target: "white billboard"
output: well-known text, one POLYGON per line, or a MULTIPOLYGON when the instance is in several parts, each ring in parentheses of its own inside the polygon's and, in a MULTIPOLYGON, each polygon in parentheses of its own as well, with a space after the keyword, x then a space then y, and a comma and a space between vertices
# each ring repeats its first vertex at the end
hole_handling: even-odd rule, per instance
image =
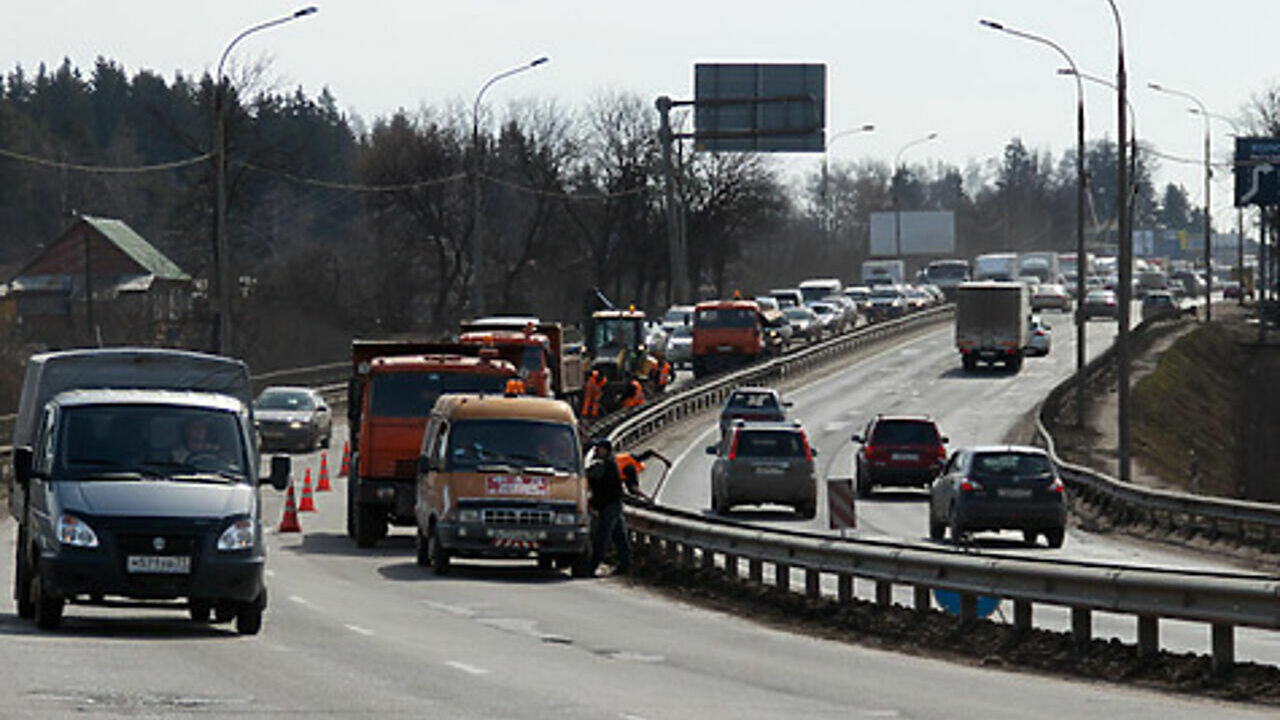
POLYGON ((950 211, 903 211, 899 212, 870 212, 870 257, 950 256, 955 254, 955 232, 954 213, 950 211))

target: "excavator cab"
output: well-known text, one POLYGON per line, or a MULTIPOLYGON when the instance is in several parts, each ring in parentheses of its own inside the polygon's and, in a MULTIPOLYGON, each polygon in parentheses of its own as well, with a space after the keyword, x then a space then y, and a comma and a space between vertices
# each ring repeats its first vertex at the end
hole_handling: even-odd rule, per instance
POLYGON ((641 312, 633 310, 610 310, 594 313, 590 344, 593 370, 599 371, 610 381, 621 380, 635 374, 639 366, 647 356, 645 343, 644 316, 641 312))

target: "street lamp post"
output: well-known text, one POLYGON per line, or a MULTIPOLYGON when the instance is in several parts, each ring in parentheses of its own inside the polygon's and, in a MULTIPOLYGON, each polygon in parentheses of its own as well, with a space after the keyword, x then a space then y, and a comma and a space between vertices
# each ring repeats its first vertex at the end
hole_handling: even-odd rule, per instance
POLYGON ((1211 321, 1211 296, 1213 281, 1211 238, 1211 182, 1212 174, 1210 150, 1210 115, 1205 105, 1195 96, 1184 91, 1170 88, 1154 82, 1149 82, 1148 87, 1153 90, 1177 96, 1191 101, 1197 105, 1203 117, 1204 132, 1203 136, 1204 190, 1204 256, 1206 280, 1205 301, 1205 323, 1211 321))
MULTIPOLYGON (((1238 304, 1243 306, 1244 300, 1243 288, 1244 284, 1244 248, 1243 207, 1237 207, 1237 279, 1241 288, 1238 298, 1238 304)), ((1235 137, 1243 137, 1241 129, 1237 123, 1230 117, 1210 112, 1205 112, 1197 108, 1188 108, 1192 114, 1202 114, 1207 117, 1227 123, 1231 128, 1235 137)))
POLYGON ((1086 260, 1084 238, 1085 175, 1084 154, 1085 122, 1083 84, 1078 68, 1073 58, 1056 42, 1041 36, 1011 28, 990 20, 980 20, 983 26, 1050 47, 1065 59, 1076 79, 1077 101, 1076 125, 1077 135, 1077 202, 1076 225, 1077 274, 1076 283, 1077 310, 1075 319, 1076 331, 1076 358, 1075 389, 1076 423, 1078 427, 1084 427, 1084 370, 1086 362, 1086 328, 1083 315, 1078 308, 1084 301, 1086 260))
POLYGON ((216 290, 218 303, 215 347, 220 355, 228 355, 232 352, 231 335, 231 300, 233 293, 230 277, 230 266, 226 227, 227 194, 226 189, 226 83, 223 73, 224 64, 235 45, 249 35, 318 12, 315 6, 307 6, 288 15, 247 28, 234 37, 221 54, 216 73, 215 100, 215 128, 214 147, 216 171, 216 217, 214 257, 215 268, 213 285, 216 290))
POLYGON ((875 130, 874 124, 868 123, 856 128, 848 129, 835 134, 825 143, 822 164, 821 187, 821 194, 823 230, 829 232, 830 228, 830 210, 828 188, 828 150, 840 138, 855 134, 871 132, 875 130))
POLYGON ((481 159, 478 116, 481 102, 484 94, 495 83, 503 79, 531 69, 549 61, 548 57, 542 56, 522 65, 502 71, 489 78, 479 89, 473 102, 472 153, 471 237, 472 257, 471 300, 473 314, 478 317, 484 314, 483 273, 483 249, 479 231, 481 206, 479 200, 481 189, 481 159))
MULTIPOLYGON (((902 254, 901 242, 900 211, 899 195, 895 184, 892 195, 894 214, 895 257, 901 258, 902 254)), ((899 149, 895 156, 894 169, 895 177, 899 171, 902 156, 907 149, 934 140, 939 136, 936 131, 907 143, 899 149)))

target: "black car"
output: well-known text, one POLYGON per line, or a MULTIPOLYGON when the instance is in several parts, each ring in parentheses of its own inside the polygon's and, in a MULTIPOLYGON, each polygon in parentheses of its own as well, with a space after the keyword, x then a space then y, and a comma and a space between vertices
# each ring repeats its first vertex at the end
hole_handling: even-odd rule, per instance
POLYGON ((733 390, 723 405, 719 419, 719 426, 721 437, 725 436, 733 422, 738 420, 754 422, 783 422, 786 418, 786 408, 790 407, 792 403, 783 401, 776 390, 756 387, 741 387, 733 390))
POLYGON ((954 543, 971 532, 1008 529, 1021 530, 1026 545, 1034 545, 1039 535, 1044 535, 1050 547, 1060 548, 1065 538, 1066 507, 1064 486, 1051 459, 1040 448, 1017 446, 969 447, 956 451, 949 460, 942 474, 931 487, 928 527, 930 538, 939 541, 948 531, 954 543))
POLYGON ((310 388, 278 386, 265 389, 253 403, 263 451, 296 449, 306 451, 320 447, 329 448, 332 434, 332 412, 318 392, 310 388))

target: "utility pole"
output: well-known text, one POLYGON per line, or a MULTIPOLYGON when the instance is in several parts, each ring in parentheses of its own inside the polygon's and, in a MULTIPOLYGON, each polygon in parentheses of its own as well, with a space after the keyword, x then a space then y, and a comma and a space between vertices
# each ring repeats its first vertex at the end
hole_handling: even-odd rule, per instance
POLYGON ((654 104, 660 116, 659 137, 662 149, 664 184, 664 195, 668 233, 669 268, 671 274, 670 285, 674 303, 684 303, 690 300, 686 262, 688 254, 684 245, 677 211, 672 154, 674 138, 670 122, 670 112, 673 102, 669 96, 659 96, 654 104))

